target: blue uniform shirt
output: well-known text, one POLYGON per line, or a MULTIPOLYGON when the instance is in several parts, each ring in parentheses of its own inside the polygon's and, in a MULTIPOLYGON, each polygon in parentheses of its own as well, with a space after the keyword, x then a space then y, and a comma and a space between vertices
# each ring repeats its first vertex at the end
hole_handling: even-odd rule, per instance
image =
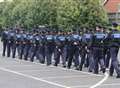
POLYGON ((47 42, 53 42, 54 38, 54 36, 52 35, 46 35, 46 38, 47 42))
POLYGON ((94 34, 93 41, 93 45, 99 47, 103 47, 104 45, 104 41, 106 38, 106 34, 104 33, 98 32, 94 34))

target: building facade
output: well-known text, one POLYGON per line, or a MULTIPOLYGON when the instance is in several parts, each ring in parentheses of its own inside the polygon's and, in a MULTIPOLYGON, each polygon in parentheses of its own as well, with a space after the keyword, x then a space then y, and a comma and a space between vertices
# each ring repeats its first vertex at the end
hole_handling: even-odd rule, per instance
POLYGON ((113 22, 111 23, 115 22, 119 24, 120 24, 120 0, 105 0, 104 5, 105 8, 108 14, 110 22, 113 22))

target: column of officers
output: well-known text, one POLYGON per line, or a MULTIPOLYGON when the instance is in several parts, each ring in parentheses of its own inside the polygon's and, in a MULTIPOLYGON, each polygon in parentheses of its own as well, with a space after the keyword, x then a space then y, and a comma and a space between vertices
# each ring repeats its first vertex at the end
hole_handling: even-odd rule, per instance
POLYGON ((87 67, 89 72, 93 72, 95 74, 99 74, 100 71, 104 73, 106 72, 106 68, 109 68, 109 75, 112 77, 115 70, 117 74, 117 76, 115 77, 120 78, 120 70, 119 66, 118 53, 120 45, 120 32, 114 29, 115 30, 110 30, 106 32, 100 27, 96 27, 94 34, 92 31, 85 31, 84 33, 74 32, 65 32, 57 31, 59 32, 45 31, 37 31, 29 32, 24 30, 18 29, 20 28, 5 30, 3 31, 1 41, 2 39, 3 45, 3 51, 2 55, 3 57, 5 56, 9 57, 22 59, 26 60, 30 60, 32 62, 36 59, 42 64, 47 64, 45 65, 49 66, 53 64, 56 66, 60 65, 61 62, 63 67, 64 68, 72 69, 74 66, 75 70, 79 70, 82 71, 84 66, 84 68, 87 67))

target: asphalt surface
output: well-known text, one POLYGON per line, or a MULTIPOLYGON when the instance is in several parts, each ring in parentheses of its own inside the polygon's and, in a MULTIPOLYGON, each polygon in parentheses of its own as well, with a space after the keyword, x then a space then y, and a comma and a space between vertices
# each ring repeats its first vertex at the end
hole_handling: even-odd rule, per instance
MULTIPOLYGON (((96 87, 92 87, 97 84, 99 85, 96 88, 120 88, 120 79, 115 79, 116 75, 115 73, 114 77, 109 77, 105 79, 102 83, 100 83, 105 77, 106 76, 101 73, 99 75, 91 74, 93 73, 88 73, 86 69, 83 70, 85 71, 79 72, 81 71, 76 71, 73 69, 71 70, 65 69, 60 66, 58 67, 42 65, 43 64, 38 63, 38 61, 35 61, 34 63, 27 61, 15 59, 4 57, 0 56, 0 88, 94 88, 96 87)), ((0 43, 0 49, 2 53, 2 46, 0 43)))

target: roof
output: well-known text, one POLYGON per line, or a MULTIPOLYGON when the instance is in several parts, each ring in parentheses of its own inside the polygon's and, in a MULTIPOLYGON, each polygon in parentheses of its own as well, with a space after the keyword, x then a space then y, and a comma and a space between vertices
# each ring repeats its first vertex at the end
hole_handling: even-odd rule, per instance
POLYGON ((105 4, 105 9, 106 9, 108 13, 114 13, 118 12, 118 7, 120 4, 120 0, 107 0, 105 4))

